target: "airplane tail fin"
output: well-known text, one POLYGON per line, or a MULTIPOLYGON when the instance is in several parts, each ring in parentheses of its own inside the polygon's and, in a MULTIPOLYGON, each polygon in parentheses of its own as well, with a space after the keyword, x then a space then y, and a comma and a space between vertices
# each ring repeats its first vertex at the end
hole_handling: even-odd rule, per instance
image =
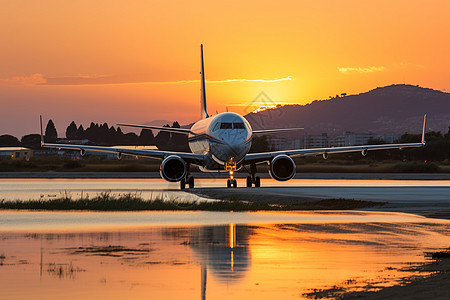
POLYGON ((204 119, 209 117, 208 113, 207 112, 206 95, 205 86, 204 64, 203 53, 203 44, 201 44, 201 73, 200 71, 201 77, 201 118, 204 119))

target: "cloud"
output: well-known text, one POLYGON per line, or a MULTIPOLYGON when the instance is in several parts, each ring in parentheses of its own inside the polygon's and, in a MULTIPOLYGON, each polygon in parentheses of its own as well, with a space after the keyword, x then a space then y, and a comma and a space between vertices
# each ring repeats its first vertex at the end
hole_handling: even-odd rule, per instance
POLYGON ((356 72, 359 73, 368 73, 384 71, 386 68, 383 66, 371 66, 367 67, 338 67, 339 72, 344 73, 356 72))
POLYGON ((295 80, 295 78, 293 78, 290 76, 287 77, 275 79, 238 79, 218 80, 206 80, 206 82, 215 83, 219 83, 238 82, 258 82, 271 83, 283 81, 288 81, 295 80))
MULTIPOLYGON (((190 83, 199 83, 200 79, 192 80, 162 81, 128 80, 121 79, 117 77, 97 75, 85 75, 83 76, 60 77, 58 78, 46 78, 47 80, 46 85, 108 85, 131 84, 140 84, 163 85, 189 84, 190 83)), ((257 82, 272 83, 284 81, 290 81, 296 79, 289 76, 288 77, 271 79, 236 79, 214 80, 206 80, 207 83, 221 83, 244 82, 257 82)))
MULTIPOLYGON (((93 85, 118 85, 139 84, 162 85, 173 85, 180 84, 199 83, 200 79, 192 80, 164 81, 152 81, 140 80, 121 78, 117 76, 112 76, 93 74, 84 75, 84 74, 71 76, 57 77, 47 77, 41 74, 34 74, 30 76, 24 76, 0 79, 0 84, 13 85, 49 85, 70 86, 93 85)), ((235 79, 213 80, 206 80, 207 83, 222 83, 245 82, 253 82, 272 83, 295 80, 295 78, 288 76, 289 77, 270 79, 235 79)))
POLYGON ((11 85, 32 85, 43 84, 47 83, 47 79, 41 74, 37 73, 29 76, 17 76, 9 78, 0 78, 0 84, 11 85))

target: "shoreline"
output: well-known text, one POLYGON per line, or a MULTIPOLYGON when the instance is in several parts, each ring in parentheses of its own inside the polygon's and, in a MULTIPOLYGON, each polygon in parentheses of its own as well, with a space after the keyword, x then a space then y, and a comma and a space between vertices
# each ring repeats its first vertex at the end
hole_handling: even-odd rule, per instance
POLYGON ((437 252, 429 253, 425 253, 425 257, 432 255, 432 261, 420 265, 401 269, 405 271, 416 271, 420 274, 402 278, 398 284, 388 287, 384 287, 377 291, 346 292, 342 289, 333 289, 318 291, 314 293, 309 293, 310 298, 319 299, 324 297, 316 297, 322 294, 328 297, 338 296, 336 298, 344 300, 361 299, 373 300, 386 299, 450 299, 450 286, 448 283, 450 280, 450 248, 437 252), (441 257, 433 257, 437 254, 441 254, 441 257))

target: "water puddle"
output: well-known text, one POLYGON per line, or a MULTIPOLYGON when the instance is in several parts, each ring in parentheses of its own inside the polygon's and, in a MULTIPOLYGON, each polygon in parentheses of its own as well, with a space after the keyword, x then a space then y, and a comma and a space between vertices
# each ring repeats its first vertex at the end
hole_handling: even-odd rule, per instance
POLYGON ((345 288, 349 290, 376 289, 393 284, 405 276, 414 275, 413 271, 402 271, 405 267, 425 262, 424 252, 450 246, 450 221, 428 219, 406 214, 350 212, 294 213, 217 213, 211 212, 161 213, 156 212, 130 213, 10 213, 0 212, 0 298, 5 299, 81 299, 139 299, 143 298, 160 299, 251 299, 272 299, 277 296, 286 299, 314 298, 314 290, 345 288))

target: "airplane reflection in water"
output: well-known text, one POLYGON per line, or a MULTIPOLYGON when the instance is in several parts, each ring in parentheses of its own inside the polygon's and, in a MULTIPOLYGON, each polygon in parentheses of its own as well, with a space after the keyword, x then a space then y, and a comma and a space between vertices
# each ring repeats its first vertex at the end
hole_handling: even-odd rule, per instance
POLYGON ((246 226, 236 226, 234 223, 227 226, 209 226, 193 228, 190 238, 190 246, 194 252, 194 256, 201 265, 201 299, 206 299, 206 289, 207 283, 208 271, 209 269, 218 281, 230 284, 234 283, 245 277, 247 271, 249 270, 251 262, 251 257, 248 244, 250 229, 246 226))
MULTIPOLYGON (((44 299, 61 297, 65 299, 93 298, 114 299, 134 298, 171 299, 175 298, 200 299, 249 299, 298 298, 311 289, 325 288, 351 280, 350 287, 356 290, 375 282, 381 277, 386 279, 381 285, 392 285, 398 278, 414 274, 398 270, 411 262, 424 262, 423 252, 432 249, 447 247, 450 242, 450 221, 427 219, 406 214, 380 213, 390 216, 391 222, 363 220, 365 213, 359 213, 360 221, 327 223, 309 222, 290 224, 191 226, 170 225, 166 226, 149 226, 144 228, 122 227, 102 231, 74 233, 40 233, 0 232, 0 259, 3 264, 0 268, 0 295, 6 298, 27 299, 31 293, 44 299), (68 269, 68 276, 55 276, 53 265, 68 269), (120 247, 118 251, 110 252, 111 247, 120 247), (39 279, 39 269, 44 275, 39 279)), ((327 212, 327 215, 340 214, 327 212)), ((353 215, 359 212, 346 212, 353 215)))

